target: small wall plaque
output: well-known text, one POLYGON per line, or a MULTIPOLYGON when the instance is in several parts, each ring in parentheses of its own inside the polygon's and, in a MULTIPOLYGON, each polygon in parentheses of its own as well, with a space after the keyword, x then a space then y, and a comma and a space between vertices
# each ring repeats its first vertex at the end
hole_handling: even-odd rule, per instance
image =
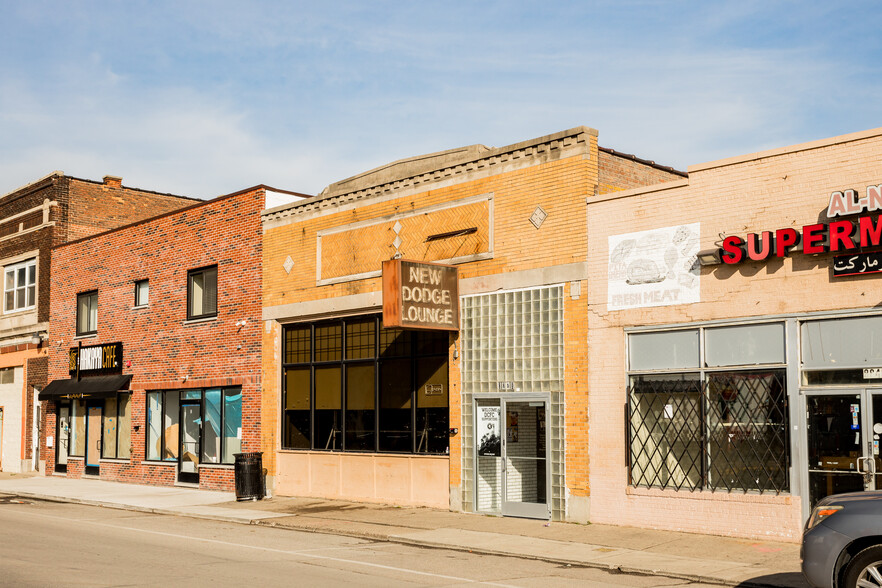
POLYGON ((542 208, 537 206, 530 218, 530 221, 538 230, 548 216, 546 212, 542 208))

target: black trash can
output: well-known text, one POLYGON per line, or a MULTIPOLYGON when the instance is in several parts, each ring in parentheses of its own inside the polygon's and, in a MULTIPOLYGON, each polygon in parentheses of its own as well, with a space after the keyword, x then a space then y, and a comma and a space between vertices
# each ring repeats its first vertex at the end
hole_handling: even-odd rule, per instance
POLYGON ((264 475, 264 471, 262 465, 262 452, 250 452, 246 453, 238 453, 234 454, 235 460, 234 464, 236 501, 255 500, 260 500, 265 496, 264 475))

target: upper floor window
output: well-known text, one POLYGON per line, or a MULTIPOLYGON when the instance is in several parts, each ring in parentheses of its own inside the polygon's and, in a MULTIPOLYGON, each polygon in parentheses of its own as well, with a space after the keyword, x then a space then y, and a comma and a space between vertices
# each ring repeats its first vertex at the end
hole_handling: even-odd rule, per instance
POLYGON ((5 296, 4 311, 9 312, 28 309, 35 307, 36 293, 36 259, 31 259, 26 261, 6 266, 5 273, 4 292, 5 296))
POLYGON ((217 316, 217 265, 196 270, 191 270, 188 274, 188 319, 194 319, 217 316))
POLYGON ((135 295, 134 306, 138 307, 148 305, 149 301, 149 280, 140 280, 135 282, 135 295))
POLYGON ((78 294, 77 299, 77 317, 76 330, 78 336, 96 333, 97 329, 98 291, 85 292, 87 293, 78 294))

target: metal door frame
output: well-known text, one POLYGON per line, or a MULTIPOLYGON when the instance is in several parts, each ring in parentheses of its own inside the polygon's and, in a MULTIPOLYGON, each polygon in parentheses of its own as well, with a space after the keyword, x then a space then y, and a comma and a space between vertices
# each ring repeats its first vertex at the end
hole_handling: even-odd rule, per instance
MULTIPOLYGON (((500 495, 499 515, 546 520, 551 520, 551 498, 552 494, 551 469, 551 449, 549 420, 551 405, 551 393, 509 393, 505 394, 484 393, 472 395, 474 421, 472 430, 478 431, 478 400, 498 400, 500 409, 501 462, 500 495), (545 504, 537 503, 511 502, 507 500, 507 432, 506 427, 507 405, 508 403, 543 402, 546 422, 545 433, 545 477, 546 499, 545 504)), ((478 457, 477 453, 478 435, 473 438, 474 449, 473 466, 475 488, 473 510, 477 512, 478 457)))
POLYGON ((85 403, 85 451, 83 457, 83 462, 86 475, 99 475, 100 471, 100 461, 102 456, 103 446, 103 432, 104 404, 103 400, 87 400, 85 403), (101 412, 98 421, 97 450, 98 462, 93 464, 89 462, 89 444, 91 440, 90 413, 91 409, 97 409, 101 412))
POLYGON ((54 459, 55 457, 54 471, 61 473, 66 473, 70 455, 70 438, 71 416, 71 402, 65 403, 58 403, 56 410, 55 452, 54 459), (62 436, 63 432, 62 425, 63 423, 62 410, 67 408, 67 430, 65 433, 64 443, 62 443, 62 436), (65 454, 65 461, 62 465, 58 461, 63 446, 65 454))
POLYGON ((203 404, 201 399, 190 398, 186 399, 181 398, 179 401, 179 422, 178 449, 177 481, 183 483, 191 483, 198 484, 199 480, 199 466, 201 463, 204 427, 203 422, 204 417, 203 410, 203 404), (184 413, 185 407, 197 407, 199 412, 199 431, 197 437, 197 453, 196 472, 183 472, 182 467, 184 460, 184 413))
POLYGON ((804 398, 804 408, 802 424, 804 431, 801 441, 805 448, 804 458, 800 467, 801 478, 805 480, 804 489, 801 497, 802 501, 803 520, 807 519, 811 509, 808 454, 809 450, 809 433, 808 426, 811 416, 809 412, 809 397, 820 396, 857 397, 861 406, 861 415, 859 420, 862 436, 860 445, 862 455, 858 460, 858 469, 853 473, 869 475, 865 479, 865 491, 873 488, 875 484, 875 466, 872 449, 872 396, 877 395, 882 395, 882 389, 859 384, 847 387, 807 388, 802 390, 804 398), (859 467, 862 459, 867 466, 867 472, 862 472, 859 467))

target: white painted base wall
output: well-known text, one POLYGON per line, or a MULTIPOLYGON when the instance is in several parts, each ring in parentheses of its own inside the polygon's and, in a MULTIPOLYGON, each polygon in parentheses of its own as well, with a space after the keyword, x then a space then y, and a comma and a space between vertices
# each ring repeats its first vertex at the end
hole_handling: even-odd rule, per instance
POLYGON ((2 439, 0 439, 0 471, 6 472, 17 473, 28 470, 27 466, 23 467, 22 452, 22 401, 23 369, 18 366, 15 370, 15 383, 0 385, 0 405, 3 409, 2 439))

